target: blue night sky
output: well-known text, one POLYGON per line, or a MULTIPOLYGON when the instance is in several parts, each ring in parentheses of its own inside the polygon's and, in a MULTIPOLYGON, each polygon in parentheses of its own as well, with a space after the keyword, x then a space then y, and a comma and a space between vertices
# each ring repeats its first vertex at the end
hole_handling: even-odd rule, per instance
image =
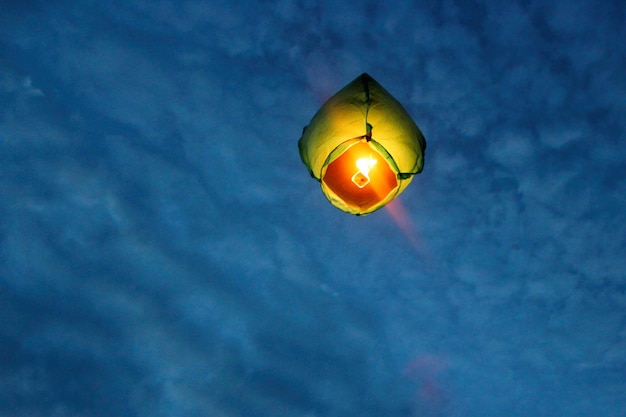
POLYGON ((489 1, 245 0, 16 1, 4 1, 0 15, 0 414, 4 417, 419 417, 626 416, 626 4, 622 1, 489 1), (420 127, 428 143, 423 171, 391 206, 364 217, 350 216, 331 206, 300 160, 296 141, 324 100, 366 71, 401 102, 420 127))

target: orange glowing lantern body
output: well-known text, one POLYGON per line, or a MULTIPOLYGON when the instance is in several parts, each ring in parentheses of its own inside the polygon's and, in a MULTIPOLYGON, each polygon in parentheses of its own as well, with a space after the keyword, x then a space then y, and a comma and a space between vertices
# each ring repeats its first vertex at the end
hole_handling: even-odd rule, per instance
POLYGON ((369 75, 363 74, 345 87, 327 101, 304 130, 299 142, 300 155, 312 176, 320 182, 324 193, 331 203, 343 211, 358 215, 368 214, 384 206, 402 192, 411 181, 423 168, 423 157, 426 143, 420 130, 401 105, 369 75))

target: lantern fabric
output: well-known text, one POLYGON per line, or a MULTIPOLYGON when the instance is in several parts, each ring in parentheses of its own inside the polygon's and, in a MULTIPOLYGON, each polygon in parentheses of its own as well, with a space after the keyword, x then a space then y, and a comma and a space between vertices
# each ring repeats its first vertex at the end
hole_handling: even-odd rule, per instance
POLYGON ((314 116, 309 125, 305 127, 298 143, 301 158, 312 176, 320 182, 323 193, 334 206, 348 213, 359 215, 368 214, 383 207, 401 193, 409 184, 414 176, 422 171, 426 142, 420 130, 400 103, 369 75, 364 73, 327 100, 314 116))

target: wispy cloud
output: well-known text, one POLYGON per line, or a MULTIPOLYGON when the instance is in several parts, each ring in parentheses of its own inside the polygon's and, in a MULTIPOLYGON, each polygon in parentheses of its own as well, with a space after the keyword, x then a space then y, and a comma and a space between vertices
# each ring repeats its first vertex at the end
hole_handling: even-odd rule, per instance
POLYGON ((5 416, 150 415, 368 416, 449 415, 613 415, 623 409, 626 330, 624 177, 625 11, 620 2, 546 4, 433 2, 425 5, 283 1, 272 3, 135 1, 123 3, 11 5, 0 19, 0 381, 0 410, 5 416), (328 96, 366 70, 405 105, 428 140, 425 168, 398 202, 411 220, 400 224, 383 211, 364 218, 347 216, 329 205, 299 160, 296 144, 301 130, 328 96), (421 370, 411 378, 405 371, 417 362, 421 370))

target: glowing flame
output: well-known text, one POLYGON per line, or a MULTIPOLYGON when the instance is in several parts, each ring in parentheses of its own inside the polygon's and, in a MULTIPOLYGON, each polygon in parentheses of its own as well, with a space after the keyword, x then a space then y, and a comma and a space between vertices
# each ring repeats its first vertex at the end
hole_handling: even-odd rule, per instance
POLYGON ((353 175, 351 179, 354 184, 361 188, 365 187, 370 181, 369 175, 368 175, 370 171, 377 162, 371 155, 367 158, 360 158, 356 161, 356 165, 359 170, 353 175))

